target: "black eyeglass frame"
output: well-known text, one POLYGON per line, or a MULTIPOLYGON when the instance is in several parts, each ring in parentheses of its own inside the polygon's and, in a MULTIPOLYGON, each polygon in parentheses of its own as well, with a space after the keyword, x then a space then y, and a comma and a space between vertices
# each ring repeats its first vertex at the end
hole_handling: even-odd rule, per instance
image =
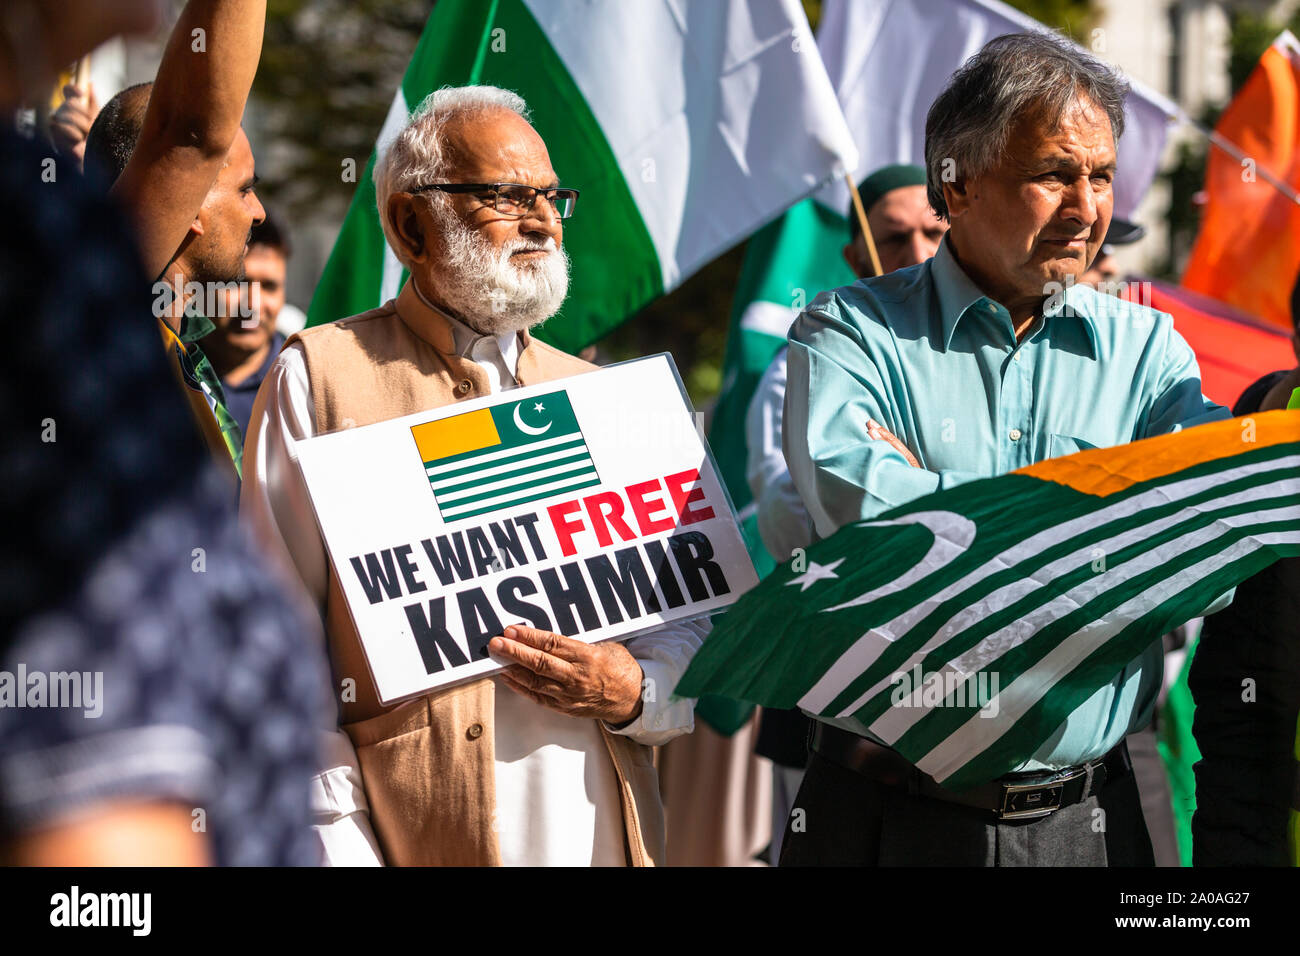
MULTIPOLYGON (((421 185, 408 191, 413 194, 434 190, 452 194, 492 193, 494 197, 492 207, 494 211, 513 218, 521 218, 531 212, 539 196, 546 194, 554 194, 557 199, 561 193, 570 194, 571 205, 567 215, 561 215, 559 209, 553 203, 557 216, 563 220, 572 218, 581 191, 571 187, 533 187, 522 183, 502 183, 438 183, 421 185), (511 187, 532 190, 532 198, 524 212, 516 215, 498 209, 497 205, 500 201, 500 187, 511 187)), ((548 201, 553 196, 547 195, 548 201)))

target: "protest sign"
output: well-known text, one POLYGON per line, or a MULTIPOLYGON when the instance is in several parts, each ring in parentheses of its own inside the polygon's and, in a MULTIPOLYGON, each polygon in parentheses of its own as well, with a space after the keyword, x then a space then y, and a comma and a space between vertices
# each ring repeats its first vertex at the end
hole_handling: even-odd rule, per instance
POLYGON ((299 457, 313 505, 381 700, 387 703, 443 686, 492 674, 506 666, 488 655, 487 643, 511 623, 524 623, 589 642, 633 636, 667 621, 703 615, 728 605, 757 581, 725 493, 670 356, 660 355, 308 440, 301 444, 299 457))

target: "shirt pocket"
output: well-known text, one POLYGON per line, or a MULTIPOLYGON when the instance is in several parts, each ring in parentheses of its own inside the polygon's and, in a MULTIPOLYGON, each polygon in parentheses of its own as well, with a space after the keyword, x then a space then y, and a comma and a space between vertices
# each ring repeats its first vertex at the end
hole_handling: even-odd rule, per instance
POLYGON ((1104 447, 1086 439, 1064 433, 1050 433, 1048 439, 1047 458, 1055 458, 1070 455, 1080 451, 1104 447))

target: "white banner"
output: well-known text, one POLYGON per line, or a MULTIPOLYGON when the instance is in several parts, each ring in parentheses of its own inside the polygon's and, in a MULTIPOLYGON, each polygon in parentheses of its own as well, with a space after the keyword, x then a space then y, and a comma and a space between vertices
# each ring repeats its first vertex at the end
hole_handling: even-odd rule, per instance
POLYGON ((509 624, 524 623, 589 642, 632 636, 670 620, 700 616, 727 606, 757 582, 732 510, 670 357, 661 355, 313 439, 300 444, 300 461, 320 526, 383 703, 496 672, 506 666, 489 656, 485 645, 509 624))

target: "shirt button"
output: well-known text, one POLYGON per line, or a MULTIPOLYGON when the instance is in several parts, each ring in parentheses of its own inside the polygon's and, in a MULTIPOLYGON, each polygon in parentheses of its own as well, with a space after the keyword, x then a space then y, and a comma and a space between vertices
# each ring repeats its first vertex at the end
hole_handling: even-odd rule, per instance
POLYGON ((465 394, 469 392, 473 384, 468 380, 463 380, 457 385, 456 390, 461 394, 465 394))
POLYGON ((1022 436, 1021 430, 1017 428, 1014 428, 1009 431, 1009 436, 1012 441, 1019 441, 1022 436))
POLYGON ((1013 361, 1019 362, 1021 358, 1021 354, 1018 350, 1013 356, 1013 361))
POLYGON ((474 723, 469 726, 467 730, 467 737, 471 740, 475 740, 482 736, 483 732, 483 726, 479 723, 474 723))

